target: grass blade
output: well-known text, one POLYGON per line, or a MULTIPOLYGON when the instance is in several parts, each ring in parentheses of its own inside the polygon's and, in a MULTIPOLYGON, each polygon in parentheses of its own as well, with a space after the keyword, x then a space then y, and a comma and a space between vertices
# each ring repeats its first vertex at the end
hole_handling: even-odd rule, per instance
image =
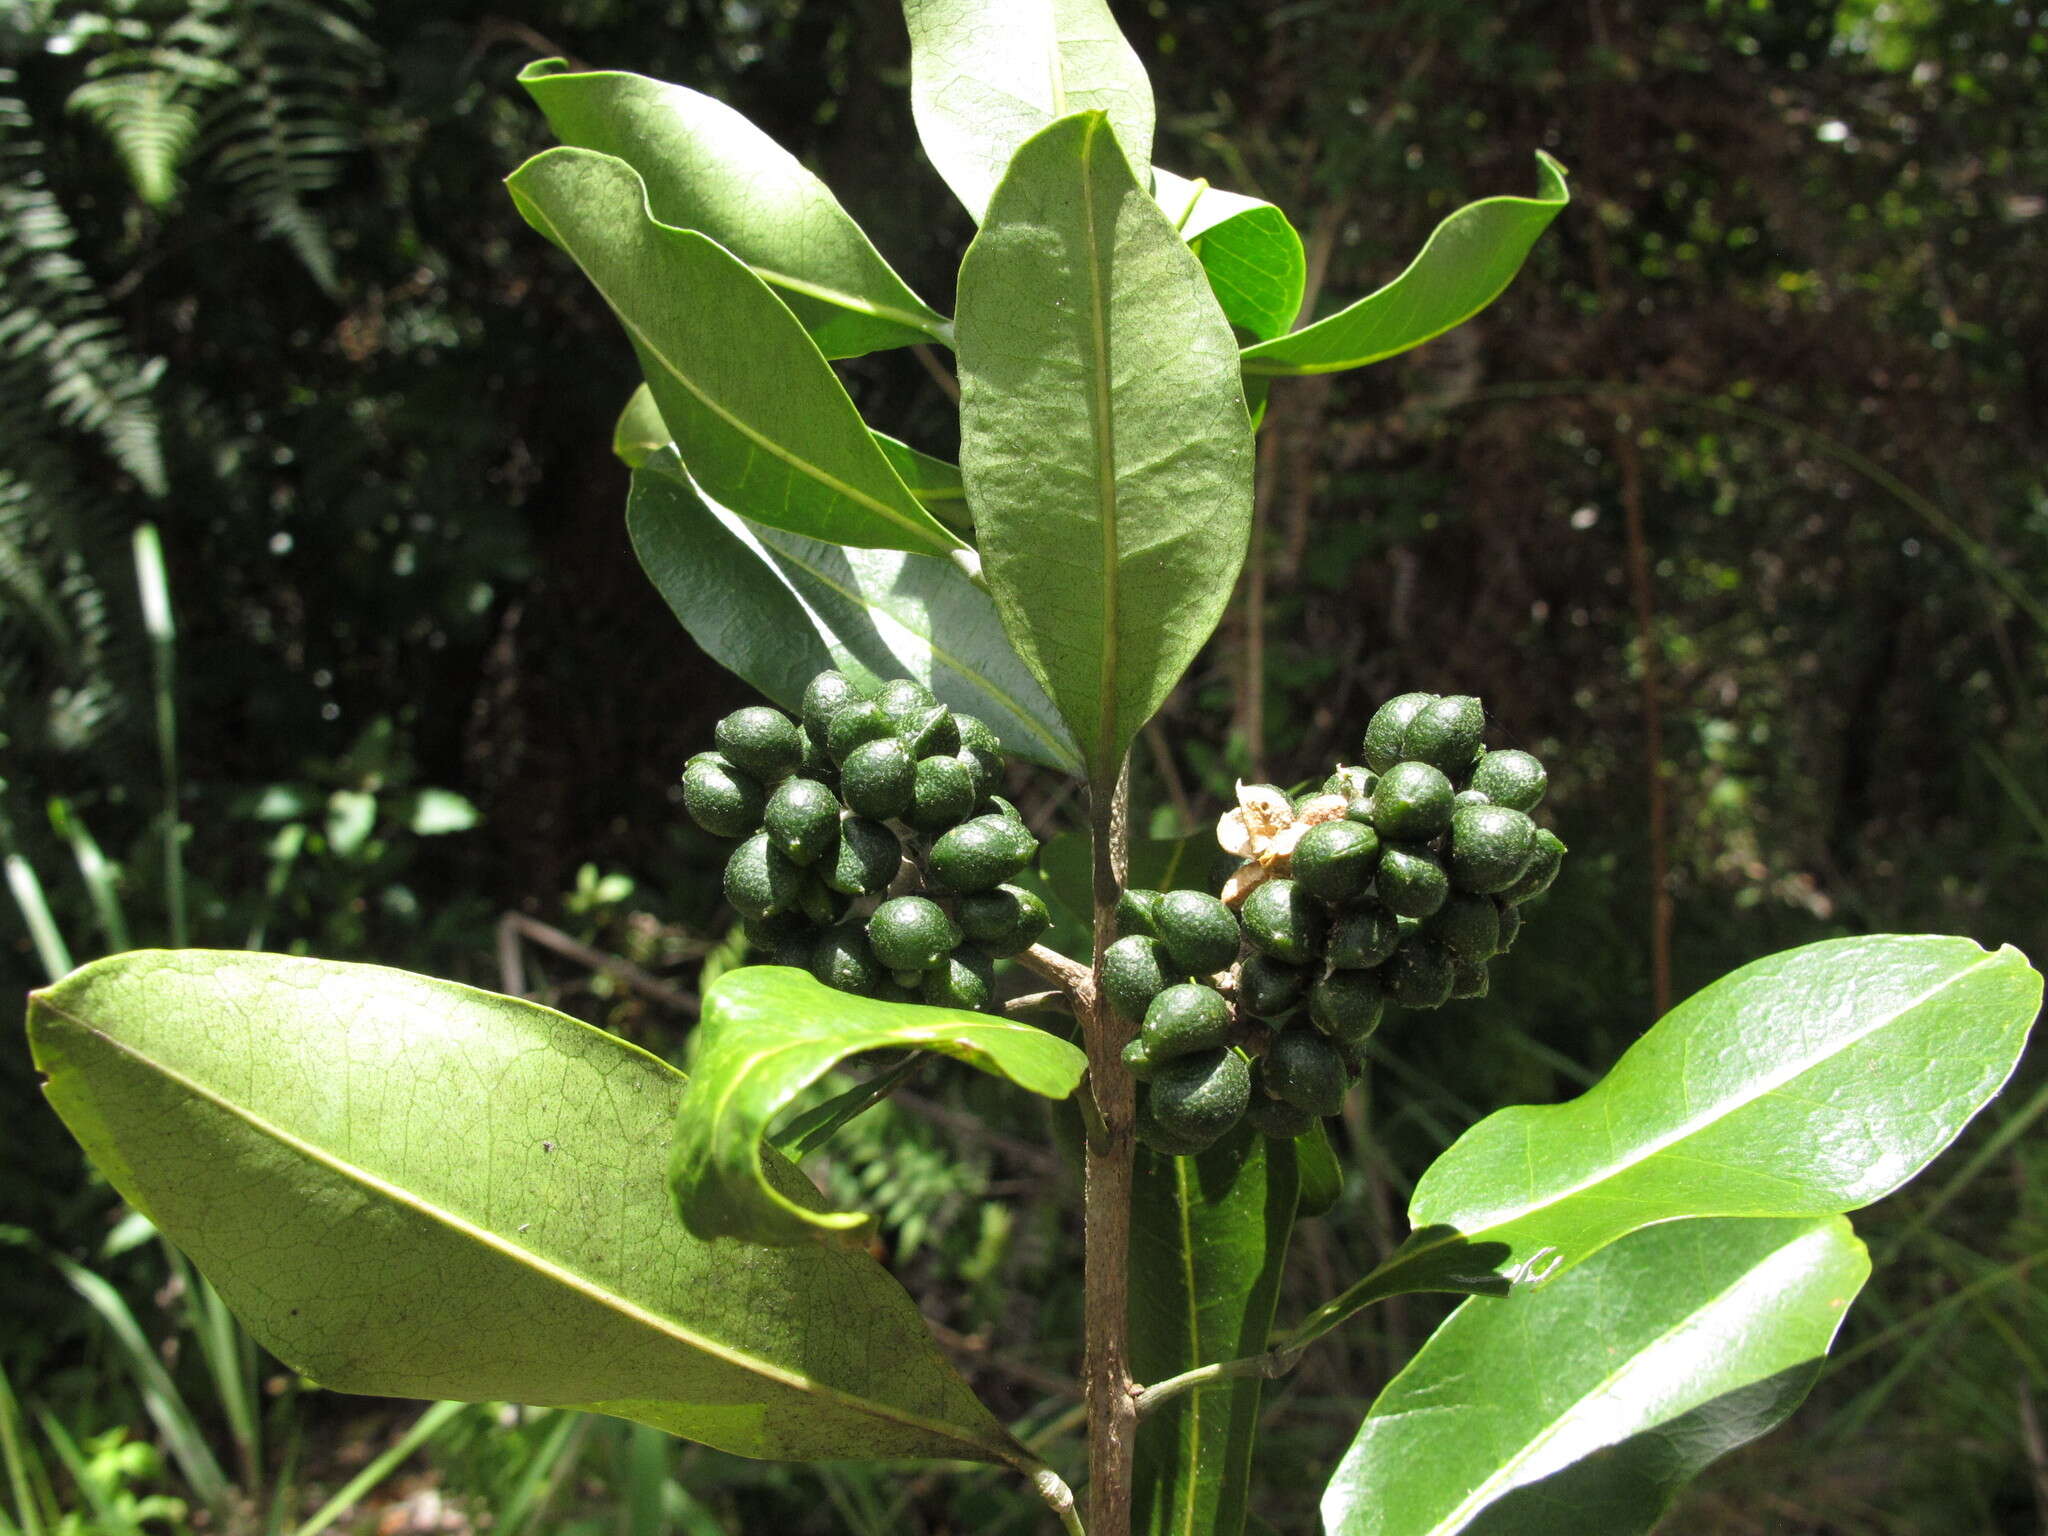
POLYGON ((429 1406, 400 1439, 369 1463, 304 1524, 297 1528, 294 1536, 318 1536, 421 1448, 442 1434, 456 1417, 473 1405, 455 1401, 440 1401, 429 1406))
POLYGON ((115 867, 108 861, 83 820, 65 799, 56 796, 49 802, 49 817, 53 829, 70 844, 110 952, 119 952, 132 948, 126 917, 121 905, 115 867))

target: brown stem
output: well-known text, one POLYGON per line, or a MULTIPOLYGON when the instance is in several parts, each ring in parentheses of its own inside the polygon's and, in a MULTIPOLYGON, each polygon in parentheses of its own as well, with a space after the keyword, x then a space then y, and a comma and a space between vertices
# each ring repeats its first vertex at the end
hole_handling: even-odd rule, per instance
POLYGON ((1090 1478, 1088 1527, 1094 1536, 1130 1536, 1137 1408, 1128 1347, 1129 1224, 1133 1171, 1135 1087, 1120 1058, 1128 1031, 1102 1000, 1100 981, 1105 950, 1111 940, 1116 902, 1126 876, 1128 761, 1124 762, 1109 792, 1099 783, 1091 789, 1096 984, 1082 1018, 1090 1072, 1084 1091, 1091 1095, 1100 1120, 1100 1134, 1091 1138, 1086 1153, 1084 1184, 1084 1380, 1087 1397, 1090 1478))
POLYGON ((1641 467, 1633 423, 1625 416, 1617 422, 1616 443, 1628 545, 1630 581, 1641 650, 1640 683, 1645 730, 1645 765, 1651 889, 1651 938, 1654 1017, 1661 1017, 1670 1009, 1672 906, 1668 882, 1667 818, 1661 704, 1652 580, 1643 516, 1641 467))
POLYGON ((513 996, 524 994, 524 968, 519 946, 522 939, 539 945, 593 970, 608 973, 634 993, 692 1019, 700 1013, 699 999, 666 983, 631 962, 583 944, 557 928, 520 912, 505 912, 498 926, 498 947, 502 990, 513 996))

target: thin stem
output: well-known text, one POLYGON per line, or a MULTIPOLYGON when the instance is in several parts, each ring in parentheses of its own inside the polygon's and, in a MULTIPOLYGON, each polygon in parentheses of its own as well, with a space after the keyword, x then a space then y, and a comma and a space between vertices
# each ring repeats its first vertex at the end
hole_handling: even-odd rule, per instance
POLYGON ((1044 945, 1035 944, 1014 958, 1023 966, 1061 989, 1073 1000, 1077 1010, 1084 1012, 1092 1008, 1095 991, 1095 974, 1092 968, 1044 945))
POLYGON ((1294 1369, 1303 1354, 1303 1346, 1281 1347, 1262 1355, 1215 1362, 1192 1369, 1144 1388, 1136 1394, 1135 1411, 1141 1419, 1161 1405, 1183 1394, 1219 1381, 1251 1377, 1274 1380, 1294 1369))
POLYGON ((1121 1059, 1127 1029, 1102 1002, 1101 973, 1126 868, 1128 764, 1126 757, 1107 793, 1100 781, 1091 787, 1095 982, 1082 1017, 1089 1068, 1087 1087, 1101 1125, 1087 1146, 1084 1181, 1084 1315, 1086 1342, 1084 1370, 1089 1426, 1089 1519, 1097 1536, 1130 1536, 1137 1413, 1128 1342, 1129 1226, 1133 1173, 1135 1086, 1121 1059))
POLYGON ((145 627, 150 638, 154 701, 164 805, 163 846, 165 894, 171 946, 180 949, 189 942, 183 861, 182 795, 180 778, 175 685, 176 635, 160 538, 154 523, 142 523, 133 533, 133 555, 145 627))
POLYGON ((1032 1486, 1060 1519, 1063 1529, 1071 1536, 1087 1536, 1072 1491, 1064 1481, 1050 1467, 1040 1467, 1031 1474, 1032 1486))
POLYGON ((1670 1009, 1672 904, 1669 887, 1667 833, 1667 798, 1663 756, 1663 727, 1653 583, 1644 524, 1641 469, 1634 424, 1624 415, 1617 420, 1615 441, 1621 476, 1631 590, 1640 647, 1640 688, 1645 735, 1645 768, 1651 892, 1650 903, 1653 1017, 1661 1018, 1670 1009))

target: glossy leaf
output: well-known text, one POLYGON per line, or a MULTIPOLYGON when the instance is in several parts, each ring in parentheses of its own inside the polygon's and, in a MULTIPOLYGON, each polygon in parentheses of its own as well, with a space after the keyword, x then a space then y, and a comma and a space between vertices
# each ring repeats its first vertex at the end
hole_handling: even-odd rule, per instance
POLYGON ((1945 1148, 2011 1075, 2040 1005, 2043 981, 2015 948, 1987 952, 1966 938, 1932 936, 1873 936, 1829 941, 1788 951, 1743 967, 1680 1004, 1634 1045, 1601 1082, 1571 1102, 1499 1110, 1467 1132, 1422 1175, 1408 1211, 1414 1234, 1380 1269, 1310 1319, 1297 1336, 1313 1337, 1372 1300, 1407 1290, 1499 1292, 1516 1283, 1539 1284, 1636 1228, 1687 1216, 1813 1216, 1859 1209, 1898 1188, 1945 1148))
POLYGON ((1103 0, 1007 0, 996 6, 981 0, 903 0, 912 49, 912 109, 926 155, 977 222, 1019 146, 1057 119, 1083 110, 1106 113, 1141 179, 1146 175, 1153 137, 1154 107, 1148 77, 1103 0))
POLYGON ((1012 650, 989 597, 954 565, 884 550, 848 549, 751 523, 706 500, 668 449, 634 472, 627 527, 644 570, 704 652, 790 710, 816 672, 834 666, 867 687, 904 676, 926 684, 947 705, 985 720, 1010 754, 1070 773, 1079 770, 1078 753, 1050 702, 1012 650))
POLYGON ((845 357, 949 336, 948 322, 909 289, 819 179, 733 108, 693 90, 624 71, 575 71, 560 58, 531 63, 518 76, 564 144, 617 157, 633 167, 645 184, 649 210, 660 223, 705 234, 748 265, 789 306, 826 357, 845 357))
POLYGON ((1220 619, 1241 565, 1249 535, 1253 444, 1230 332, 1196 261, 1133 173, 1102 114, 1066 117, 1021 148, 961 266, 957 322, 962 404, 962 467, 990 590, 1012 640, 1079 740, 1091 779, 1112 781, 1129 741, 1161 703, 1220 619))
POLYGON ((637 468, 656 452, 670 444, 671 438, 648 386, 642 382, 628 399, 615 424, 613 439, 613 454, 630 468, 637 468))
POLYGON ((527 162, 507 182, 523 217, 580 265, 626 327, 661 417, 696 477, 713 496, 762 522, 831 542, 943 556, 963 545, 918 504, 874 441, 828 363, 790 311, 743 263, 708 237, 659 223, 648 210, 644 185, 632 167, 613 157, 582 149, 553 149, 527 162))
POLYGON ((1569 201, 1563 166, 1538 151, 1542 189, 1535 198, 1502 196, 1484 199, 1463 207, 1441 222, 1407 269, 1384 287, 1335 314, 1302 329, 1246 349, 1243 364, 1248 374, 1317 374, 1359 367, 1401 353, 1458 326, 1494 301, 1514 277, 1534 242, 1569 201))
POLYGON ((1449 1536, 1460 1531, 1505 1536, 1637 1536, 1650 1530, 1681 1486, 1708 1462, 1779 1424, 1804 1397, 1848 1307, 1869 1273, 1868 1255, 1844 1219, 1683 1220, 1638 1231, 1542 1291, 1505 1300, 1470 1299, 1443 1324, 1375 1402, 1324 1496, 1323 1519, 1328 1536, 1449 1536))
POLYGON ((815 1201, 795 1199, 764 1171, 762 1141, 774 1119, 796 1095, 848 1056, 877 1049, 904 1048, 948 1055, 1045 1097, 1064 1098, 1076 1088, 1087 1064, 1081 1049, 1035 1026, 965 1011, 877 1001, 830 989, 804 971, 783 966, 749 966, 725 974, 705 995, 692 1077, 677 1111, 670 1163, 671 1188, 684 1223, 697 1237, 739 1237, 756 1244, 806 1244, 824 1238, 863 1242, 872 1218, 858 1213, 818 1211, 815 1201))
POLYGON ((1302 304, 1307 272, 1302 240, 1283 212, 1268 202, 1193 181, 1154 167, 1154 195, 1203 265, 1213 292, 1231 323, 1261 341, 1283 335, 1296 323, 1302 304))
MULTIPOLYGON (((885 434, 870 431, 876 445, 916 499, 949 526, 966 523, 964 486, 957 465, 924 453, 885 434)), ((614 428, 614 454, 629 467, 636 468, 672 440, 647 384, 641 383, 629 398, 614 428)))
MULTIPOLYGON (((1022 1454, 941 1358, 907 1294, 864 1254, 820 1247, 747 1252, 691 1239, 674 1220, 660 1164, 684 1083, 680 1074, 637 1047, 538 1005, 383 968, 241 952, 131 952, 91 964, 32 998, 28 1033, 49 1101, 116 1189, 194 1260, 260 1341, 293 1368, 336 1390, 424 1398, 516 1401, 605 1411, 745 1455, 797 1458, 904 1455, 1016 1460, 1022 1454)), ((790 1200, 821 1203, 798 1172, 777 1158, 770 1175, 790 1200)))
MULTIPOLYGON (((1149 1384, 1211 1362, 1260 1354, 1266 1347, 1295 1214, 1298 1184, 1294 1143, 1273 1142, 1243 1125, 1203 1155, 1179 1158, 1139 1151, 1131 1218, 1131 1358, 1134 1377, 1149 1384)), ((1234 1536, 1243 1528, 1263 1381, 1243 1377, 1206 1386, 1171 1399, 1141 1421, 1138 1435, 1133 1529, 1148 1536, 1234 1536)))

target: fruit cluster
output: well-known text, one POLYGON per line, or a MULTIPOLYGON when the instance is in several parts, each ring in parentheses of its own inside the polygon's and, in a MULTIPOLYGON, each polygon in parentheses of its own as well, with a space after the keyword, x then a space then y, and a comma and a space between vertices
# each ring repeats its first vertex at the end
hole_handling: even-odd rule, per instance
POLYGON ((1203 1150, 1245 1117, 1266 1136, 1291 1139, 1336 1113, 1388 1002, 1419 1010, 1487 993, 1489 961, 1510 948, 1522 924, 1521 904, 1546 891, 1558 872, 1565 845, 1529 817, 1547 789, 1546 769, 1527 751, 1484 749, 1484 708, 1476 697, 1408 693, 1387 702, 1372 716, 1363 742, 1363 765, 1341 767, 1318 789, 1293 799, 1271 786, 1240 786, 1240 806, 1219 823, 1219 841, 1244 860, 1218 898, 1196 891, 1125 892, 1102 980, 1112 1009, 1140 1029, 1123 1058, 1143 1084, 1139 1137, 1158 1151, 1183 1155, 1203 1150))
POLYGON ((1028 949, 1049 926, 1049 913, 1036 894, 1006 882, 1033 863, 1039 846, 1013 805, 995 794, 1005 768, 1000 743, 984 721, 949 710, 919 683, 896 679, 870 698, 842 673, 826 670, 811 681, 802 700, 800 724, 772 707, 744 707, 717 723, 714 750, 691 757, 682 776, 685 808, 698 825, 716 836, 743 839, 726 864, 723 886, 755 951, 777 963, 803 967, 827 985, 858 995, 979 1010, 991 1007, 993 959, 1028 949))

